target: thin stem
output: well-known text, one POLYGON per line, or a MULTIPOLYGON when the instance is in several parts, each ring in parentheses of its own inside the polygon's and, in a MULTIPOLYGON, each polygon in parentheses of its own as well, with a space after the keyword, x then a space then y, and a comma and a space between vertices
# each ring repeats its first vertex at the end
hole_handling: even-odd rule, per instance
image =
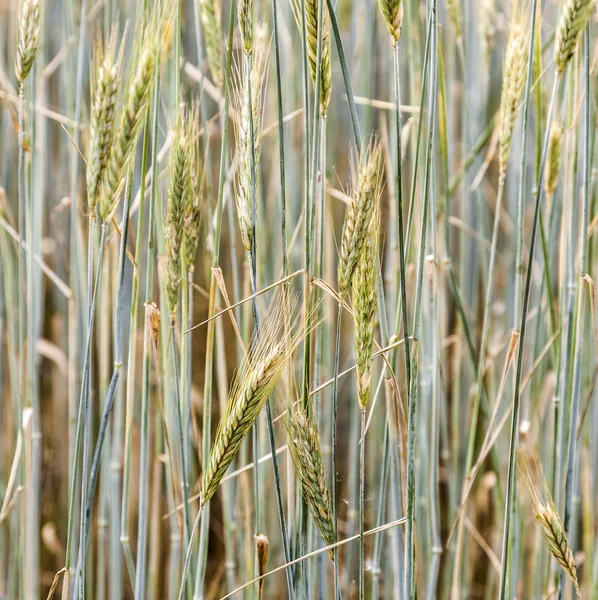
POLYGON ((405 575, 405 591, 409 599, 416 593, 415 566, 416 559, 415 551, 415 451, 416 417, 418 397, 418 333, 420 320, 423 276, 428 214, 430 200, 431 176, 431 167, 433 155, 433 149, 437 82, 436 71, 437 58, 436 47, 436 0, 432 1, 430 14, 433 45, 431 49, 430 92, 428 122, 428 135, 425 178, 423 194, 422 222, 421 227, 416 289, 413 334, 414 346, 412 359, 411 385, 409 391, 408 420, 408 449, 407 472, 406 509, 407 524, 406 529, 405 575))
POLYGON ((360 522, 359 537, 359 596, 360 600, 364 600, 365 594, 365 542, 364 537, 365 525, 364 527, 365 517, 364 505, 365 499, 365 446, 366 424, 366 409, 364 406, 360 411, 360 466, 359 487, 360 491, 359 498, 359 518, 360 522))
MULTIPOLYGON (((213 237, 213 246, 212 267, 216 268, 219 264, 220 241, 222 222, 224 187, 226 179, 226 171, 227 157, 231 75, 232 71, 232 54, 234 23, 235 19, 236 1, 231 0, 230 4, 225 77, 224 88, 224 103, 221 120, 222 128, 217 205, 215 211, 215 223, 213 237)), ((215 321, 213 318, 208 324, 206 334, 206 347, 204 389, 204 399, 202 431, 202 471, 206 470, 209 459, 211 436, 211 416, 215 321)), ((209 502, 199 509, 189 541, 183 571, 184 575, 189 566, 193 548, 193 542, 197 528, 201 523, 194 598, 203 598, 203 589, 207 559, 210 507, 209 502), (205 511, 205 518, 200 518, 205 511)), ((212 269, 208 305, 208 319, 215 315, 218 283, 212 269)), ((184 588, 182 584, 180 594, 182 598, 184 588)))
POLYGON ((85 599, 85 551, 87 540, 87 525, 86 504, 88 484, 89 456, 89 449, 91 433, 90 378, 91 378, 90 369, 91 347, 93 332, 95 306, 102 268, 105 242, 106 225, 103 221, 101 228, 99 252, 96 279, 88 315, 88 327, 81 392, 81 421, 83 425, 83 442, 81 488, 81 514, 79 552, 79 565, 77 575, 79 579, 78 596, 81 600, 85 599))
POLYGON ((505 515, 502 550, 499 595, 499 600, 504 600, 506 595, 511 518, 513 498, 513 491, 515 472, 515 460, 518 435, 518 427, 525 338, 531 291, 532 268, 535 242, 543 193, 543 182, 547 156, 551 124, 561 75, 556 74, 548 114, 542 153, 542 158, 536 187, 537 192, 531 238, 529 246, 529 255, 527 268, 521 319, 519 344, 514 389, 513 411, 511 425, 506 495, 505 515))

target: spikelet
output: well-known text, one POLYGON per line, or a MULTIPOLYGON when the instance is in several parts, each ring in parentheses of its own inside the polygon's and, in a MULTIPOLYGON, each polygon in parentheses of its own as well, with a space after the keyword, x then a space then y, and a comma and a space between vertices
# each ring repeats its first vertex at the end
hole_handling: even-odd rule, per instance
POLYGON ((559 21, 556 33, 555 52, 555 61, 557 73, 561 75, 575 51, 579 39, 596 5, 596 0, 566 0, 559 21))
POLYGON ((41 0, 22 0, 19 17, 17 49, 15 60, 15 74, 20 88, 31 71, 39 43, 41 34, 41 0))
POLYGON ((454 28, 457 39, 462 39, 462 15, 461 11, 460 0, 446 0, 446 6, 449 17, 454 28))
POLYGON ((198 124, 198 109, 194 106, 189 117, 188 145, 189 149, 189 193, 186 199, 184 210, 183 241, 183 263, 188 272, 193 272, 195 257, 199 243, 202 212, 203 195, 202 180, 202 168, 199 150, 198 124))
POLYGON ((402 0, 378 0, 378 4, 388 30, 393 40, 393 46, 397 43, 401 34, 403 14, 403 7, 402 0))
MULTIPOLYGON (((322 114, 326 114, 330 101, 332 86, 331 49, 330 26, 328 11, 324 5, 322 25, 322 41, 320 71, 320 110, 322 114)), ((316 85, 317 66, 318 28, 319 24, 318 5, 318 0, 305 0, 305 6, 307 49, 310 75, 314 86, 316 85)), ((302 31, 302 17, 301 0, 291 0, 291 6, 300 34, 302 31)))
POLYGON ((503 79, 500 114, 499 153, 499 177, 504 181, 517 116, 526 79, 526 68, 528 53, 529 27, 526 17, 527 12, 519 2, 515 5, 503 69, 503 79))
POLYGON ((174 138, 171 160, 171 169, 168 193, 166 217, 164 229, 165 247, 165 265, 167 297, 172 320, 176 311, 181 273, 181 247, 183 239, 185 212, 191 194, 190 167, 190 145, 194 127, 191 113, 179 118, 174 138))
POLYGON ((283 301, 275 301, 275 307, 264 321, 265 325, 260 331, 259 336, 253 339, 249 353, 238 372, 231 390, 226 407, 221 417, 210 453, 208 465, 202 476, 202 489, 200 503, 202 505, 209 501, 216 491, 225 473, 240 447, 242 442, 274 389, 278 379, 298 345, 304 337, 305 329, 295 318, 291 335, 285 338, 285 317, 289 314, 283 301))
POLYGON ((115 206, 115 198, 119 192, 128 165, 134 152, 135 147, 149 104, 150 93, 154 79, 154 73, 156 62, 160 60, 162 42, 168 30, 168 21, 156 8, 150 19, 149 25, 137 35, 139 41, 143 37, 143 43, 139 45, 139 53, 133 63, 131 80, 129 82, 120 115, 119 126, 112 145, 110 159, 105 169, 100 192, 99 207, 99 213, 102 220, 109 218, 115 206))
POLYGON ((356 187, 349 203, 346 213, 338 267, 338 277, 339 293, 343 296, 349 291, 354 273, 362 253, 374 210, 379 200, 383 170, 381 145, 373 138, 368 146, 365 156, 361 160, 357 177, 356 187))
POLYGON ((539 527, 550 552, 561 566, 573 584, 579 597, 579 585, 577 577, 575 559, 562 522, 549 491, 543 473, 541 465, 537 465, 539 473, 540 485, 536 486, 532 480, 528 467, 524 465, 522 469, 532 497, 532 505, 536 522, 539 527))
POLYGON ((561 160, 563 129, 562 125, 557 120, 552 123, 549 140, 548 157, 546 166, 545 187, 545 192, 548 198, 552 197, 557 188, 560 170, 561 160))
POLYGON ((254 21, 254 0, 239 0, 237 9, 238 11, 238 19, 243 49, 244 53, 251 55, 253 51, 254 39, 254 33, 253 29, 254 21))
MULTIPOLYGON (((322 453, 317 428, 315 424, 302 409, 289 407, 289 413, 285 428, 289 450, 297 476, 301 484, 303 497, 318 529, 325 545, 330 545, 335 542, 334 525, 331 518, 332 512, 331 498, 327 484, 322 453)), ((333 552, 329 550, 329 556, 333 559, 333 552)))
MULTIPOLYGON (((256 534, 254 538, 256 546, 256 552, 258 560, 258 574, 260 577, 265 574, 269 556, 269 541, 268 537, 262 534, 256 534)), ((258 584, 258 596, 259 600, 263 597, 263 592, 265 581, 262 577, 258 584)))
POLYGON ((221 19, 221 5, 220 0, 197 0, 198 4, 200 17, 203 29, 207 58, 214 81, 220 87, 223 82, 223 73, 221 51, 222 30, 221 19))
POLYGON ((243 243, 246 250, 251 250, 252 201, 251 142, 250 118, 253 120, 253 146, 256 186, 258 177, 260 160, 262 112, 261 108, 262 90, 265 70, 267 50, 263 28, 260 28, 257 34, 251 74, 251 112, 250 104, 247 68, 247 61, 243 61, 238 78, 237 98, 239 117, 237 121, 237 143, 238 157, 237 188, 236 201, 239 224, 243 243))
POLYGON ((107 50, 103 51, 101 39, 99 37, 96 46, 95 61, 96 65, 91 82, 91 96, 93 100, 91 108, 91 114, 89 130, 89 156, 87 162, 86 180, 88 205, 91 212, 95 209, 102 178, 109 157, 113 135, 113 131, 120 74, 119 69, 120 57, 115 57, 115 50, 116 30, 111 35, 107 50))
POLYGON ((366 407, 369 397, 372 368, 372 354, 374 338, 376 305, 377 301, 376 276, 377 275, 376 260, 377 245, 379 230, 379 209, 376 207, 367 233, 362 254, 357 264, 352 287, 352 296, 354 315, 356 366, 356 381, 359 404, 362 409, 366 407))

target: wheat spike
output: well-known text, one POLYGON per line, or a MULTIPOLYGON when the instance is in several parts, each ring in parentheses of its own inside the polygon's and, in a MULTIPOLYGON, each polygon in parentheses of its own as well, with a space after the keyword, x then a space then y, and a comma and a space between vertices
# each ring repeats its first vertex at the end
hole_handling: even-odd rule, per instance
POLYGON ((238 78, 237 100, 239 107, 240 117, 237 122, 237 131, 238 167, 236 203, 239 223, 242 239, 245 249, 249 251, 251 247, 252 217, 252 204, 251 139, 250 119, 253 119, 253 153, 256 181, 256 185, 259 172, 261 141, 261 100, 266 61, 267 50, 263 33, 264 29, 259 29, 257 37, 254 54, 252 58, 251 89, 248 84, 247 61, 243 61, 238 78), (251 112, 249 93, 251 91, 251 112))
POLYGON ((503 71, 503 82, 501 98, 499 146, 499 177, 504 180, 509 156, 512 144, 512 139, 526 78, 526 69, 528 50, 529 29, 525 22, 525 13, 518 4, 515 10, 508 41, 503 71))
POLYGON ((380 193, 383 171, 381 147, 377 141, 372 139, 359 167, 356 188, 351 198, 346 214, 340 253, 338 271, 339 291, 342 297, 349 291, 355 270, 364 246, 374 209, 378 202, 380 193))
POLYGON ((41 11, 40 0, 23 0, 21 4, 18 28, 18 38, 15 62, 15 74, 20 87, 22 86, 25 80, 31 71, 40 40, 41 30, 41 11))
POLYGON ((214 81, 218 86, 222 86, 223 80, 223 74, 221 50, 222 31, 221 18, 221 5, 220 0, 198 0, 200 17, 203 29, 207 58, 214 81))
POLYGON ((91 109, 91 114, 89 132, 89 157, 87 163, 86 181, 89 210, 94 211, 97 201, 102 177, 108 161, 112 140, 119 82, 119 62, 115 56, 115 44, 116 32, 113 33, 107 50, 104 54, 100 37, 97 43, 95 61, 97 65, 95 81, 92 77, 92 93, 93 103, 91 109))
POLYGON ((548 198, 552 197, 558 185, 560 171, 563 133, 564 131, 562 125, 556 121, 552 124, 549 138, 548 157, 546 166, 545 187, 545 191, 548 198))
POLYGON ((564 5, 559 21, 556 33, 555 54, 555 61, 557 73, 561 74, 564 70, 575 51, 580 35, 588 22, 591 14, 596 6, 596 0, 567 0, 564 5))
POLYGON ((277 301, 273 310, 265 321, 266 325, 260 331, 259 336, 253 339, 250 351, 237 374, 225 410, 221 417, 210 453, 208 465, 203 474, 202 481, 201 504, 205 504, 214 495, 224 475, 245 437, 274 389, 278 379, 295 349, 305 334, 305 328, 297 325, 290 337, 285 338, 285 313, 285 304, 281 301, 277 301))
POLYGON ((101 219, 105 220, 109 218, 115 206, 115 198, 119 192, 128 164, 133 154, 149 103, 150 94, 154 78, 155 66, 161 55, 161 47, 169 28, 166 16, 155 9, 148 26, 137 36, 139 40, 143 39, 138 55, 133 64, 133 76, 129 83, 120 116, 118 129, 115 136, 109 161, 105 169, 100 192, 99 211, 101 219))
POLYGON ((176 311, 181 273, 181 246, 183 239, 185 208, 189 201, 190 191, 190 163, 189 148, 193 125, 189 116, 183 116, 178 122, 174 140, 171 161, 171 172, 168 193, 166 218, 164 227, 166 290, 172 320, 176 311))
POLYGON ((377 268, 376 262, 377 240, 379 233, 379 210, 375 209, 365 240, 363 251, 356 267, 352 288, 356 353, 356 379, 359 404, 362 409, 366 407, 369 397, 372 370, 372 354, 374 337, 377 296, 376 282, 377 268))
MULTIPOLYGON (((331 545, 335 541, 331 499, 327 484, 322 454, 316 426, 302 409, 289 408, 289 417, 286 421, 286 432, 289 451, 299 480, 302 488, 302 494, 323 540, 325 545, 331 545)), ((333 560, 333 552, 329 550, 329 555, 333 560)))
POLYGON ((239 0, 237 9, 238 11, 238 19, 243 49, 245 53, 250 54, 253 52, 254 35, 253 27, 254 21, 254 0, 239 0))
MULTIPOLYGON (((330 101, 332 86, 331 45, 329 15, 326 7, 324 7, 322 25, 322 41, 320 71, 320 110, 322 114, 326 114, 330 101)), ((319 24, 318 5, 318 0, 305 0, 306 40, 310 75, 314 87, 316 83, 317 69, 318 28, 319 24)), ((302 32, 302 15, 301 0, 291 0, 291 6, 295 20, 300 33, 302 32)))
POLYGON ((378 0, 378 4, 388 30, 393 40, 393 44, 396 45, 401 34, 403 14, 403 7, 402 0, 378 0))
POLYGON ((522 469, 532 498, 532 505, 536 522, 540 528, 541 532, 550 552, 561 566, 570 579, 579 595, 579 583, 577 577, 575 559, 562 522, 548 488, 541 465, 537 465, 540 483, 538 487, 533 483, 528 466, 524 464, 522 469))
POLYGON ((188 135, 189 157, 189 192, 185 203, 184 212, 183 237, 183 261, 188 271, 192 271, 199 242, 201 224, 203 199, 202 168, 199 150, 198 135, 198 111, 195 106, 189 117, 190 125, 188 135))

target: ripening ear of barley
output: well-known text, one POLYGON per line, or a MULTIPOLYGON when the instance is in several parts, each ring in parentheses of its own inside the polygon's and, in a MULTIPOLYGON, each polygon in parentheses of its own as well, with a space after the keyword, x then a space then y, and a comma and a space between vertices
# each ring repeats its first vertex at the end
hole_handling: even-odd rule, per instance
POLYGON ((198 131, 198 109, 195 105, 187 118, 187 124, 189 175, 189 188, 184 208, 183 241, 183 263, 188 271, 193 271, 196 253, 199 245, 203 204, 203 172, 199 150, 198 131))
POLYGON ((261 99, 266 67, 267 47, 265 41, 265 28, 258 28, 250 67, 246 59, 238 71, 236 95, 239 115, 236 125, 238 159, 237 188, 236 200, 239 225, 243 244, 247 251, 251 251, 252 221, 252 159, 254 163, 256 181, 259 171, 262 116, 261 99), (251 145, 251 138, 253 132, 253 151, 251 145), (251 67, 251 77, 249 80, 248 71, 251 67), (246 82, 251 81, 251 86, 246 82))
POLYGON ((254 0, 239 0, 237 8, 238 21, 242 44, 244 52, 252 55, 254 42, 254 0))
POLYGON ((356 267, 363 251, 373 214, 378 203, 381 189, 383 173, 382 150, 377 140, 372 139, 360 163, 354 191, 351 197, 346 213, 338 267, 338 277, 339 293, 343 296, 350 290, 356 267))
MULTIPOLYGON (((312 82, 316 86, 318 38, 318 27, 322 27, 322 39, 320 69, 320 110, 322 115, 326 114, 330 102, 332 87, 332 73, 330 27, 328 9, 324 6, 322 18, 318 15, 318 8, 319 0, 305 0, 306 37, 309 69, 312 82)), ((291 0, 291 6, 298 29, 302 33, 302 11, 301 0, 291 0)))
POLYGON ((19 86, 22 86, 25 80, 31 71, 40 40, 41 30, 41 0, 22 0, 20 11, 18 29, 18 39, 16 56, 15 61, 15 73, 19 86))
POLYGON ((548 203, 556 191, 558 184, 560 171, 561 161, 562 143, 564 130, 562 125, 556 120, 551 127, 548 151, 548 155, 546 168, 545 185, 545 192, 547 196, 548 203))
POLYGON ((572 57, 577 46, 578 41, 596 6, 596 0, 566 0, 561 14, 556 32, 555 49, 555 62, 558 75, 562 74, 565 68, 572 57))
POLYGON ((89 152, 86 177, 88 206, 91 212, 95 209, 102 178, 107 164, 111 148, 120 76, 120 62, 115 55, 116 30, 111 36, 107 50, 103 51, 101 39, 96 42, 95 65, 91 80, 91 97, 93 98, 89 130, 89 152))
POLYGON ((214 81, 218 86, 222 86, 223 80, 222 55, 221 49, 222 44, 221 4, 220 0, 197 0, 198 4, 200 17, 203 28, 207 59, 214 81))
POLYGON ((356 267, 352 287, 352 299, 354 314, 354 319, 356 366, 356 379, 358 399, 361 409, 365 408, 369 399, 372 370, 372 354, 374 338, 377 297, 376 277, 378 272, 376 259, 379 231, 379 210, 376 206, 365 238, 363 250, 356 267))
POLYGON ((128 82, 119 121, 119 125, 113 143, 109 161, 104 171, 99 200, 99 215, 102 220, 109 219, 117 203, 117 199, 127 167, 133 155, 136 143, 143 124, 145 115, 149 105, 149 99, 155 72, 155 67, 161 56, 161 48, 168 31, 169 13, 161 11, 157 4, 147 26, 139 29, 136 41, 140 47, 131 67, 131 78, 128 82))
POLYGON ((265 321, 266 324, 253 339, 249 352, 237 374, 226 406, 220 420, 214 441, 211 448, 208 465, 202 476, 202 487, 200 504, 203 505, 211 499, 242 443, 274 389, 279 378, 293 353, 305 335, 304 327, 296 326, 292 335, 285 338, 285 311, 282 301, 277 301, 275 307, 265 321))
POLYGON ((524 9, 522 3, 518 1, 515 5, 503 69, 503 83, 501 97, 499 145, 499 178, 504 180, 506 173, 508 160, 512 144, 512 138, 525 84, 528 52, 529 24, 528 11, 524 9))
POLYGON ((528 467, 525 463, 522 469, 532 500, 532 506, 536 523, 540 529, 543 538, 549 551, 561 566, 573 584, 579 597, 580 592, 575 561, 572 549, 567 538, 564 527, 548 488, 541 465, 537 463, 539 484, 535 485, 528 467))
POLYGON ((191 194, 190 163, 191 158, 190 145, 195 142, 192 137, 194 127, 191 112, 178 119, 173 144, 170 171, 170 182, 168 192, 166 216, 164 229, 166 289, 171 317, 171 321, 175 318, 178 301, 181 275, 181 248, 183 240, 185 217, 191 194))
POLYGON ((402 0, 378 0, 378 4, 387 28, 392 38, 395 45, 398 41, 401 34, 403 17, 403 4, 402 0))
MULTIPOLYGON (((318 432, 316 424, 302 408, 296 408, 290 405, 288 409, 288 417, 285 423, 285 429, 288 447, 301 487, 303 497, 312 516, 324 543, 327 547, 335 542, 334 527, 332 520, 332 513, 331 498, 328 487, 318 432)), ((334 560, 333 550, 328 550, 330 557, 334 560)))

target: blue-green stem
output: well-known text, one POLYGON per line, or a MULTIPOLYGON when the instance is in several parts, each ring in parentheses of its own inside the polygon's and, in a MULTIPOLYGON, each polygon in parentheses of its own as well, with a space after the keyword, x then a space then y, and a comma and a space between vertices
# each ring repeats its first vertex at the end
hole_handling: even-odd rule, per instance
POLYGON ((413 332, 414 343, 408 406, 408 447, 407 470, 406 510, 405 590, 408 598, 412 598, 416 593, 415 565, 416 561, 415 550, 415 443, 418 390, 418 335, 420 320, 423 276, 428 214, 430 201, 430 193, 432 175, 431 170, 433 151, 437 81, 436 72, 437 57, 436 48, 436 0, 432 0, 430 12, 432 38, 430 78, 430 87, 426 165, 423 194, 423 203, 417 275, 413 332))
POLYGON ((520 328, 520 335, 514 389, 513 411, 511 425, 506 493, 505 516, 502 548, 499 599, 504 600, 506 596, 509 547, 513 492, 515 473, 515 463, 518 435, 518 427, 525 338, 531 291, 532 270, 535 242, 543 193, 543 183, 551 125, 560 79, 560 75, 556 74, 548 114, 542 153, 542 158, 536 188, 537 192, 531 236, 522 310, 520 328))

